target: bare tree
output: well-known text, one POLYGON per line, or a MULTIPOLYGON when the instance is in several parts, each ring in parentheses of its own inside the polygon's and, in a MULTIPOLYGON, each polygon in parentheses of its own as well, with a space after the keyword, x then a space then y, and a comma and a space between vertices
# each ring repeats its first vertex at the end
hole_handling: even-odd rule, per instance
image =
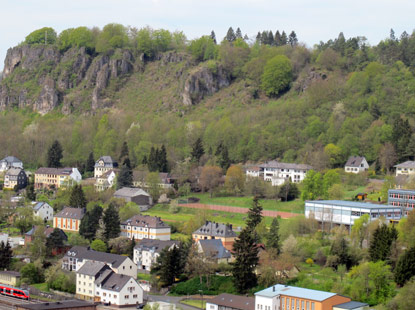
POLYGON ((394 146, 390 143, 389 142, 384 144, 380 150, 379 155, 379 159, 382 169, 383 169, 387 170, 386 171, 388 175, 390 171, 390 169, 395 163, 397 159, 397 155, 394 146))

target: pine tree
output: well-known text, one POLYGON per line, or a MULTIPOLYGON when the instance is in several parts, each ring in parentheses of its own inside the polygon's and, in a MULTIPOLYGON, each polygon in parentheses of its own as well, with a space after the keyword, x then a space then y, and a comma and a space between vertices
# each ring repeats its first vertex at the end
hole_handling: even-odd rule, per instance
POLYGON ((104 211, 103 220, 105 227, 104 232, 104 236, 107 240, 118 237, 120 233, 120 221, 119 214, 115 207, 113 203, 110 203, 106 210, 104 211))
POLYGON ((292 47, 296 46, 298 43, 298 41, 296 33, 293 31, 289 34, 288 41, 291 46, 292 47))
POLYGON ((268 35, 267 31, 263 31, 261 34, 261 44, 263 45, 267 45, 268 43, 268 35))
POLYGON ((87 202, 84 192, 81 185, 75 184, 72 189, 69 201, 69 205, 74 208, 86 208, 87 202))
POLYGON ((0 270, 8 269, 11 263, 13 253, 10 245, 8 241, 7 241, 6 245, 3 241, 0 244, 0 270))
POLYGON ((231 43, 235 41, 236 40, 236 36, 234 31, 232 27, 230 27, 227 32, 225 39, 226 40, 231 43))
POLYGON ((159 156, 158 169, 159 172, 168 172, 168 168, 167 153, 166 149, 164 145, 165 144, 163 144, 159 152, 159 156))
POLYGON ((397 240, 397 232, 394 227, 390 228, 387 225, 383 224, 375 230, 372 236, 369 249, 370 259, 371 261, 375 262, 379 260, 385 261, 390 257, 392 243, 397 240))
POLYGON ((240 38, 241 40, 243 38, 242 35, 241 29, 238 27, 235 33, 235 35, 236 39, 240 38))
POLYGON ((128 158, 129 158, 129 150, 128 145, 126 141, 125 140, 122 146, 119 158, 119 163, 123 164, 125 159, 128 158))
POLYGON ((404 252, 399 259, 395 269, 395 281, 398 285, 402 286, 409 280, 413 277, 415 276, 415 247, 412 247, 404 252))
POLYGON ((47 167, 56 168, 60 168, 61 166, 61 160, 63 157, 62 153, 63 151, 61 145, 58 140, 55 140, 49 149, 47 155, 47 167))
POLYGON ((82 218, 79 230, 80 235, 81 235, 85 238, 91 240, 95 238, 97 230, 98 230, 99 226, 99 222, 101 218, 103 210, 102 209, 99 205, 96 205, 91 211, 87 211, 83 218, 82 218))
POLYGON ((227 147, 223 145, 221 151, 219 159, 219 164, 221 168, 225 171, 229 168, 231 164, 231 160, 230 160, 227 147))
POLYGON ((56 228, 55 228, 51 234, 47 237, 46 242, 46 247, 49 252, 50 253, 53 249, 60 248, 64 246, 64 242, 65 240, 62 234, 60 229, 56 228))
POLYGON ((246 226, 252 231, 254 231, 257 226, 262 220, 262 212, 263 208, 259 202, 259 198, 255 196, 252 203, 252 207, 249 209, 248 213, 248 217, 246 221, 246 226))
POLYGON ((215 32, 212 30, 211 33, 210 37, 211 37, 214 43, 217 44, 215 32))
POLYGON ((204 154, 204 150, 202 140, 201 138, 198 138, 193 145, 192 151, 191 154, 192 161, 199 163, 200 159, 204 154))
POLYGON ((134 237, 133 237, 130 242, 128 249, 128 255, 133 261, 134 254, 134 250, 136 243, 134 237))
POLYGON ((287 41, 288 39, 286 34, 284 30, 281 35, 281 46, 282 46, 287 44, 287 41))
POLYGON ((151 147, 149 155, 147 159, 147 165, 150 172, 156 172, 157 170, 157 160, 156 151, 154 147, 151 147))
POLYGON ((128 162, 127 162, 122 166, 117 178, 117 189, 119 189, 125 187, 131 187, 133 184, 133 172, 131 168, 128 164, 128 162))
POLYGON ((256 38, 256 42, 257 44, 261 44, 262 43, 261 34, 262 33, 258 32, 256 38))
POLYGON ((246 293, 250 289, 257 285, 257 280, 255 272, 256 267, 258 263, 258 247, 256 246, 255 239, 248 225, 245 229, 243 229, 239 236, 235 241, 233 245, 233 253, 235 260, 231 263, 232 267, 232 271, 234 282, 235 287, 239 293, 246 293))
POLYGON ((274 46, 275 44, 274 40, 274 36, 272 32, 273 31, 269 31, 268 33, 268 37, 267 41, 269 45, 274 46))
POLYGON ((95 164, 94 156, 93 152, 90 152, 89 156, 86 163, 86 168, 84 169, 88 172, 94 172, 94 168, 95 164))
POLYGON ((281 35, 278 29, 275 34, 274 42, 275 46, 281 46, 282 44, 281 35))
MULTIPOLYGON (((162 286, 168 286, 174 283, 175 279, 179 277, 182 273, 184 268, 183 261, 182 250, 177 247, 173 247, 170 251, 166 246, 161 252, 159 257, 157 259, 156 263, 152 267, 151 274, 155 274, 155 275, 159 276, 162 286)), ((183 260, 186 261, 186 259, 183 260)))
POLYGON ((279 232, 279 222, 277 218, 273 218, 269 231, 266 236, 266 244, 267 248, 272 250, 272 251, 276 256, 280 254, 281 248, 279 232))

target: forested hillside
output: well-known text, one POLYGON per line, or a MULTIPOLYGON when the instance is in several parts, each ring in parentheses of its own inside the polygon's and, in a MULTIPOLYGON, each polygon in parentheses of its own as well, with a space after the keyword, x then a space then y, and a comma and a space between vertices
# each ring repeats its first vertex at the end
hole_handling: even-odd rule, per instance
POLYGON ((369 46, 363 37, 345 39, 342 33, 336 39, 308 48, 301 44, 295 33, 260 31, 253 43, 238 29, 234 32, 231 28, 223 41, 215 37, 214 33, 189 42, 183 33, 148 28, 136 29, 110 23, 101 30, 82 27, 66 30, 58 35, 52 28, 42 28, 28 35, 20 45, 8 51, 0 87, 0 156, 15 155, 32 167, 44 164, 48 146, 57 138, 64 148, 64 165, 76 165, 85 162, 91 150, 97 156, 118 154, 124 141, 128 142, 133 165, 141 164, 149 154, 151 147, 166 146, 170 167, 188 157, 196 140, 201 137, 206 153, 215 154, 219 146, 225 146, 233 162, 257 161, 277 158, 285 161, 308 163, 319 169, 342 165, 349 155, 363 155, 378 168, 388 169, 397 160, 412 158, 415 153, 414 117, 415 111, 415 35, 404 33, 397 39, 393 32, 376 46, 369 46))

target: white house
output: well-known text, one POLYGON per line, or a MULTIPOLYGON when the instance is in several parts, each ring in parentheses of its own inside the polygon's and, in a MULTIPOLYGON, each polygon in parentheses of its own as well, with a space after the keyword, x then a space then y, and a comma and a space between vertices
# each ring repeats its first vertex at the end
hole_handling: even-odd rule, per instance
POLYGON ((121 223, 121 236, 127 237, 131 239, 140 240, 145 238, 149 239, 170 240, 171 230, 170 226, 166 224, 158 217, 146 215, 135 215, 127 220, 121 223))
POLYGON ((33 207, 34 216, 40 217, 44 221, 52 220, 53 219, 54 211, 53 209, 48 203, 44 202, 37 202, 33 207))
POLYGON ((113 160, 114 159, 110 156, 101 156, 96 162, 94 168, 94 176, 95 178, 99 177, 106 172, 115 168, 118 166, 117 162, 113 160))
POLYGON ((154 239, 143 239, 135 246, 134 251, 134 255, 133 259, 135 264, 138 266, 138 270, 142 270, 151 271, 151 266, 155 263, 157 259, 160 255, 161 251, 166 248, 170 250, 179 245, 179 241, 166 241, 154 239))
POLYGON ((95 291, 95 282, 98 278, 100 276, 104 273, 112 272, 110 268, 106 264, 102 262, 93 262, 89 261, 84 263, 82 267, 76 272, 76 298, 89 301, 95 301, 96 292, 95 291))
POLYGON ((13 156, 7 156, 0 161, 0 172, 2 172, 6 171, 11 168, 18 168, 23 169, 23 162, 17 158, 13 156))
POLYGON ((116 179, 116 170, 112 169, 110 170, 109 170, 98 177, 96 177, 95 186, 96 191, 103 191, 107 189, 112 187, 115 183, 116 179))
POLYGON ((365 157, 361 156, 350 156, 345 166, 345 172, 351 173, 355 173, 355 174, 366 171, 369 169, 369 165, 366 160, 365 157))
POLYGON ((96 299, 103 303, 109 303, 116 306, 130 306, 139 304, 143 303, 144 297, 144 290, 134 278, 125 275, 119 274, 113 272, 108 274, 104 273, 95 281, 95 293, 96 299))
POLYGON ((396 169, 396 176, 402 175, 406 175, 406 176, 415 174, 415 161, 407 161, 405 162, 394 166, 396 169))

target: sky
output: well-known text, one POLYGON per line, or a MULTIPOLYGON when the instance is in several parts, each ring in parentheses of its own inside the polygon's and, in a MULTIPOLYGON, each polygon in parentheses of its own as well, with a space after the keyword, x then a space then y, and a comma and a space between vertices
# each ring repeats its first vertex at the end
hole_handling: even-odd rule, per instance
POLYGON ((92 27, 97 26, 101 28, 108 23, 118 23, 139 28, 149 26, 155 29, 163 28, 173 31, 182 30, 190 40, 215 31, 218 40, 222 39, 231 25, 234 29, 240 27, 242 33, 254 38, 258 31, 267 30, 284 30, 288 33, 294 30, 300 41, 311 47, 320 42, 335 38, 342 31, 346 38, 357 36, 365 36, 370 44, 374 45, 388 36, 392 27, 398 37, 404 30, 411 34, 415 27, 414 17, 415 1, 399 0, 284 0, 150 0, 0 0, 1 13, 0 20, 0 70, 2 70, 7 49, 23 41, 26 35, 35 30, 46 26, 54 28, 58 33, 65 29, 80 26, 92 27))

